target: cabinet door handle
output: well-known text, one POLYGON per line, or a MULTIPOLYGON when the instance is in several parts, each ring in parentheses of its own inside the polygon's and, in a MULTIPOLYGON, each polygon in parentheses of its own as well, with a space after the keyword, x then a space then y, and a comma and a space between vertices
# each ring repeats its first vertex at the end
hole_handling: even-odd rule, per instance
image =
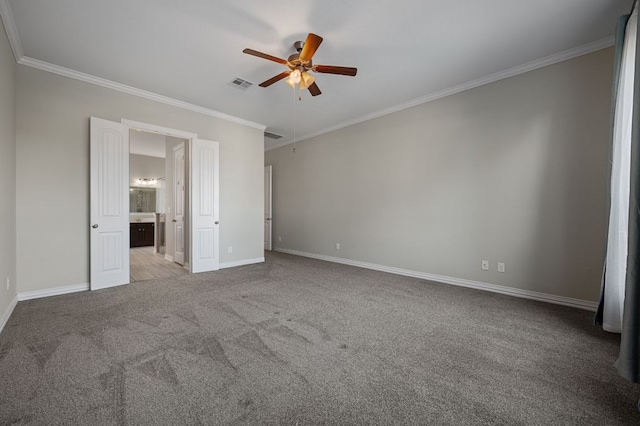
POLYGON ((94 224, 93 226, 92 224, 92 228, 96 229, 97 227, 98 229, 98 224, 94 224))

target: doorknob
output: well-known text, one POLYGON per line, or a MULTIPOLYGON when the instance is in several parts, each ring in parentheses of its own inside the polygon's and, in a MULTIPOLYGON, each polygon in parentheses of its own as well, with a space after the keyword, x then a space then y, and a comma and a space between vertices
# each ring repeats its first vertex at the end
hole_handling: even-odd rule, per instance
POLYGON ((265 219, 268 221, 269 221, 272 219, 270 218, 265 219))
POLYGON ((219 221, 215 221, 216 226, 218 223, 219 225, 219 221))
POLYGON ((175 219, 174 219, 171 221, 175 223, 178 221, 175 219))
POLYGON ((98 224, 94 224, 93 226, 92 224, 92 228, 95 228, 93 229, 98 228, 98 224))

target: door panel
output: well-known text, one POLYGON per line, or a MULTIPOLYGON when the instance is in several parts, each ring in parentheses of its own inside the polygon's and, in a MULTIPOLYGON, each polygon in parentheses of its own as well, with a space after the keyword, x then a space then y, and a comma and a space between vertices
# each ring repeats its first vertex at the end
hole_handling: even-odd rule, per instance
POLYGON ((184 224, 185 194, 185 144, 182 143, 173 149, 174 153, 174 183, 175 181, 174 218, 175 252, 174 261, 183 266, 185 262, 185 231, 184 224))
POLYGON ((191 273, 219 270, 219 143, 198 139, 194 139, 191 144, 190 193, 191 207, 191 225, 192 233, 191 246, 191 273))
POLYGON ((90 286, 92 290, 110 287, 129 283, 129 187, 129 128, 121 124, 91 117, 90 122, 90 254, 90 286))

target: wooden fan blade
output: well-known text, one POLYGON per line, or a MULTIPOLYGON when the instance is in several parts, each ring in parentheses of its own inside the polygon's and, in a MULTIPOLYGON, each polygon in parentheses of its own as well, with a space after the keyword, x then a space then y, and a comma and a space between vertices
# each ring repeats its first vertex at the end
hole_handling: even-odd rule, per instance
POLYGON ((322 93, 316 83, 314 81, 308 88, 308 89, 312 96, 317 96, 321 94, 322 93))
POLYGON ((267 87, 283 79, 289 75, 291 71, 285 71, 259 84, 260 87, 267 87))
POLYGON ((305 42, 302 50, 300 53, 299 58, 303 61, 307 62, 311 60, 314 54, 322 42, 323 38, 313 33, 309 33, 305 42))
POLYGON ((276 62, 280 64, 286 65, 287 61, 283 59, 270 55, 260 52, 256 51, 252 49, 247 48, 243 50, 243 53, 247 54, 261 58, 276 62))
POLYGON ((313 67, 314 71, 321 73, 325 73, 342 75, 351 76, 355 76, 357 72, 357 68, 347 67, 334 66, 324 65, 317 65, 313 67))

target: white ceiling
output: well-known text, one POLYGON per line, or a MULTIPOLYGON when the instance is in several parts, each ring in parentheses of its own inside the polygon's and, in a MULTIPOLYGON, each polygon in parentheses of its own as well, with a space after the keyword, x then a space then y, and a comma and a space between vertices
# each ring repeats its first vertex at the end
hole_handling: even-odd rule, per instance
POLYGON ((390 111, 557 60, 611 45, 617 16, 629 12, 633 0, 438 0, 318 0, 314 1, 252 0, 0 0, 2 15, 11 40, 23 64, 48 63, 268 126, 266 130, 286 136, 279 141, 265 139, 268 148, 294 139, 294 109, 297 140, 390 111), (293 42, 304 39, 309 31, 325 38, 314 57, 314 63, 358 67, 357 77, 314 74, 323 94, 312 98, 306 91, 298 102, 284 80, 264 89, 256 85, 284 70, 284 66, 241 53, 246 47, 284 58, 294 52, 293 42), (244 92, 227 84, 237 76, 257 84, 244 92))

